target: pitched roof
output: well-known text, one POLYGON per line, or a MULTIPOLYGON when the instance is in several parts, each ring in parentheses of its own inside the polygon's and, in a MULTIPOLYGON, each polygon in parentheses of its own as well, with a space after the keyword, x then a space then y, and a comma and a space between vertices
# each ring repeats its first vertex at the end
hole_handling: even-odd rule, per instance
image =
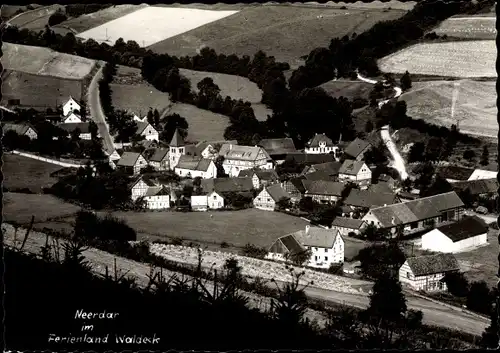
POLYGON ((393 194, 393 191, 387 182, 379 181, 379 182, 375 184, 371 184, 368 188, 369 191, 376 193, 388 193, 393 194))
POLYGON ((303 173, 311 172, 316 172, 320 171, 332 176, 338 175, 340 169, 342 165, 342 163, 336 161, 333 161, 329 162, 322 163, 316 164, 314 164, 309 167, 305 166, 303 173))
POLYGON ((408 264, 412 271, 415 276, 421 276, 440 273, 451 271, 460 270, 459 264, 455 257, 451 254, 437 254, 435 255, 429 255, 425 256, 411 257, 407 258, 408 264))
POLYGON ((69 133, 73 132, 76 128, 80 129, 80 133, 88 133, 91 131, 89 130, 90 124, 86 122, 82 122, 80 123, 69 123, 56 125, 60 128, 68 132, 69 133))
POLYGON ((303 175, 303 178, 307 179, 305 180, 318 181, 334 181, 335 177, 324 171, 317 171, 315 172, 307 173, 303 175))
POLYGON ((235 178, 224 178, 202 179, 201 182, 201 187, 203 190, 208 192, 215 191, 218 193, 231 192, 244 192, 253 190, 253 186, 252 179, 247 177, 237 177, 235 178))
POLYGON ((377 179, 379 181, 388 182, 386 183, 390 182, 394 182, 395 180, 392 176, 385 174, 380 174, 377 179))
POLYGON ((295 153, 291 153, 287 154, 285 160, 292 161, 298 164, 310 165, 323 163, 335 161, 335 156, 333 153, 323 154, 308 154, 300 152, 295 153))
POLYGON ((255 173, 260 181, 261 180, 272 181, 280 179, 276 171, 272 169, 268 170, 265 170, 256 168, 252 168, 252 169, 241 170, 238 176, 239 177, 252 177, 255 173))
POLYGON ((129 188, 133 188, 138 182, 142 180, 148 187, 156 187, 157 185, 155 182, 154 178, 149 177, 144 175, 140 175, 133 179, 132 183, 129 188))
POLYGON ((139 141, 137 143, 142 146, 146 149, 154 148, 154 147, 158 145, 157 141, 153 140, 145 140, 147 139, 139 141))
POLYGON ((318 147, 320 146, 320 142, 325 142, 327 147, 330 147, 335 146, 335 145, 331 139, 329 138, 324 134, 318 134, 316 133, 314 137, 310 140, 308 141, 307 145, 309 148, 314 147, 318 147))
POLYGON ((306 190, 304 185, 303 182, 304 178, 303 177, 299 177, 297 178, 293 178, 287 181, 290 183, 301 193, 305 193, 306 190))
POLYGON ((406 224, 439 216, 443 212, 450 209, 464 206, 462 201, 454 191, 446 193, 440 194, 418 199, 390 205, 373 208, 370 210, 377 218, 380 222, 382 227, 392 227, 401 224, 406 224))
POLYGON ((156 131, 153 126, 150 125, 148 121, 142 122, 138 121, 137 123, 136 121, 137 126, 137 130, 136 132, 137 134, 141 134, 148 126, 150 126, 156 131))
POLYGON ((7 123, 3 123, 2 125, 4 132, 4 133, 8 131, 13 131, 22 136, 23 135, 27 132, 29 128, 32 128, 36 133, 36 131, 33 127, 28 124, 23 124, 7 123))
POLYGON ((269 249, 269 252, 274 253, 284 254, 288 253, 292 255, 300 253, 306 250, 293 235, 289 234, 281 237, 276 240, 269 249))
POLYGON ((454 242, 456 242, 473 237, 478 235, 487 233, 489 227, 483 220, 476 216, 465 216, 459 221, 446 225, 441 226, 437 228, 440 232, 444 234, 454 242))
POLYGON ((132 152, 124 152, 121 157, 117 164, 117 166, 127 166, 131 167, 134 166, 141 155, 140 153, 132 152))
POLYGON ((297 151, 292 138, 278 138, 276 139, 262 139, 258 144, 265 149, 269 155, 278 155, 295 152, 297 151))
POLYGON ((339 170, 339 174, 353 175, 357 175, 365 163, 362 161, 349 160, 345 160, 339 170))
POLYGON ((475 170, 471 168, 467 168, 456 166, 439 166, 437 169, 436 174, 445 179, 460 180, 464 180, 464 181, 468 180, 474 171, 475 170))
POLYGON ((162 148, 159 148, 155 149, 153 154, 150 158, 149 161, 155 162, 159 162, 163 161, 167 157, 169 150, 167 149, 162 148))
POLYGON ((255 161, 260 153, 262 152, 268 160, 270 158, 266 151, 262 147, 256 146, 247 146, 235 145, 226 143, 222 145, 220 150, 218 154, 226 159, 236 160, 255 161))
POLYGON ((345 184, 338 182, 318 180, 307 180, 303 182, 306 189, 306 194, 322 195, 341 196, 342 191, 344 190, 345 184))
POLYGON ((176 129, 169 145, 172 147, 180 147, 185 145, 184 141, 179 132, 178 128, 176 128, 176 129))
POLYGON ((274 184, 264 188, 273 199, 276 202, 280 201, 283 197, 284 198, 290 199, 290 195, 282 188, 280 184, 274 184))
POLYGON ((333 221, 332 223, 332 227, 339 227, 351 229, 360 229, 364 222, 365 221, 359 220, 361 219, 356 219, 344 217, 336 217, 333 221))
POLYGON ((369 190, 351 189, 348 196, 344 201, 344 204, 350 206, 368 208, 394 204, 396 200, 396 195, 392 193, 380 193, 369 190))
POLYGON ((197 151, 200 155, 210 144, 212 146, 216 144, 220 144, 222 145, 226 143, 237 145, 237 140, 220 140, 218 141, 202 141, 198 142, 195 146, 197 151))
POLYGON ((185 155, 182 155, 179 159, 179 160, 175 168, 191 170, 196 171, 207 171, 211 163, 213 163, 212 160, 198 157, 193 157, 185 155))
POLYGON ((308 230, 300 230, 291 234, 304 246, 315 247, 328 248, 332 248, 335 243, 336 238, 339 234, 339 231, 336 229, 326 229, 318 227, 310 226, 308 230))
POLYGON ((357 138, 353 141, 345 148, 344 153, 345 154, 351 157, 356 158, 363 152, 371 146, 372 145, 368 142, 359 138, 357 138))
POLYGON ((467 190, 473 195, 477 195, 489 193, 496 193, 499 187, 498 181, 495 177, 494 179, 483 179, 466 181, 462 181, 451 183, 452 188, 457 191, 463 191, 467 190))

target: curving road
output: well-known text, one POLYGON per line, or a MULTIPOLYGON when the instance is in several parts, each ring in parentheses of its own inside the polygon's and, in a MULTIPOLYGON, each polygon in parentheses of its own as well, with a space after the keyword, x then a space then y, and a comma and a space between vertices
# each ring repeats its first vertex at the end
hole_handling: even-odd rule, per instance
POLYGON ((97 125, 101 136, 103 140, 103 145, 104 149, 109 155, 115 150, 112 136, 110 134, 108 125, 103 111, 101 106, 99 92, 99 87, 98 83, 102 76, 102 71, 103 67, 101 66, 96 73, 92 79, 89 85, 87 92, 87 98, 90 115, 94 121, 97 125))

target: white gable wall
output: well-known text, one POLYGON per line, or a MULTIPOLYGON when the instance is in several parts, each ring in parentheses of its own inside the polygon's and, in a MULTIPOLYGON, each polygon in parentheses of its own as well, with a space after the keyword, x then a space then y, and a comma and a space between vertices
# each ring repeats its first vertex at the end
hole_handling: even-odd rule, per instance
POLYGON ((162 209, 166 209, 170 208, 170 196, 168 195, 157 195, 153 196, 148 196, 143 199, 146 201, 146 207, 149 209, 155 210, 162 209))
POLYGON ((65 116, 69 113, 74 111, 75 110, 80 110, 81 108, 79 104, 72 98, 70 98, 63 106, 63 115, 65 116))
POLYGON ((72 113, 62 121, 64 122, 62 123, 81 123, 82 121, 76 114, 72 113))
POLYGON ((224 201, 223 197, 214 191, 207 196, 208 206, 211 209, 219 209, 224 207, 224 201))
POLYGON ((311 267, 321 268, 328 269, 332 264, 336 263, 340 263, 344 262, 344 242, 341 236, 337 236, 332 248, 312 247, 307 246, 305 247, 311 249, 311 257, 307 265, 311 267))

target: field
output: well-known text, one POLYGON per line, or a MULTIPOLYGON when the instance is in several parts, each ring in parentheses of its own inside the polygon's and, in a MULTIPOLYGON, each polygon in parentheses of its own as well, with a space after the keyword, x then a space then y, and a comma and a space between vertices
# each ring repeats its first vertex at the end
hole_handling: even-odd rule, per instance
POLYGON ((48 23, 49 17, 53 14, 60 9, 64 9, 64 6, 60 5, 53 5, 49 6, 44 6, 35 10, 26 12, 20 15, 8 23, 18 27, 20 29, 27 29, 35 31, 39 31, 43 30, 48 23))
POLYGON ((467 41, 417 44, 385 57, 378 62, 381 71, 392 73, 403 73, 408 70, 412 74, 436 75, 454 77, 472 78, 484 77, 497 78, 495 66, 497 55, 496 45, 494 40, 478 40, 476 41, 467 41))
POLYGON ((458 81, 448 81, 414 82, 411 90, 399 98, 407 102, 409 116, 449 127, 458 121, 461 131, 471 134, 497 137, 498 131, 495 81, 486 81, 460 80, 458 81), (454 91, 455 93, 456 101, 452 118, 452 106, 454 91))
POLYGON ((370 28, 376 23, 380 21, 395 19, 403 15, 406 10, 358 9, 351 9, 345 10, 338 8, 314 6, 262 6, 248 6, 241 11, 233 15, 180 34, 150 46, 149 49, 159 53, 181 56, 187 55, 191 56, 196 54, 199 49, 205 46, 215 49, 217 53, 253 56, 258 50, 263 50, 266 54, 274 56, 279 61, 286 61, 293 67, 300 63, 300 57, 307 54, 313 49, 319 46, 328 46, 331 39, 354 33, 361 33, 370 28))
POLYGON ((363 98, 369 100, 369 94, 373 89, 373 85, 369 83, 361 81, 331 80, 319 86, 325 90, 329 95, 333 97, 338 98, 342 96, 351 100, 355 98, 363 98))
POLYGON ((56 33, 65 34, 69 29, 75 33, 80 33, 101 25, 105 23, 116 19, 148 6, 147 4, 143 4, 139 5, 117 5, 92 13, 83 15, 76 18, 71 18, 52 28, 56 33))
POLYGON ((68 217, 77 213, 80 208, 72 204, 63 201, 51 195, 45 194, 30 194, 12 193, 8 192, 3 194, 3 221, 8 222, 15 222, 23 224, 29 224, 33 215, 35 216, 35 222, 44 222, 51 219, 62 217, 68 217))
POLYGON ((432 31, 439 35, 446 35, 449 37, 455 37, 469 39, 488 39, 492 40, 496 39, 497 32, 496 29, 496 16, 475 16, 465 17, 459 16, 461 17, 453 17, 446 20, 440 24, 437 28, 432 31))
POLYGON ((52 164, 18 155, 10 154, 3 154, 3 165, 2 170, 4 174, 3 186, 9 189, 29 188, 32 192, 39 193, 41 192, 43 187, 47 187, 51 186, 58 181, 58 179, 50 176, 50 174, 63 168, 57 165, 52 164))
MULTIPOLYGON (((20 10, 25 11, 29 11, 27 7, 31 5, 19 6, 21 5, 2 5, 0 11, 0 17, 3 19, 13 18, 15 15, 16 11, 20 10)), ((35 4, 31 4, 32 9, 35 9, 40 7, 40 5, 35 4)))
POLYGON ((141 46, 145 47, 209 23, 231 15, 236 11, 214 11, 184 8, 156 7, 146 7, 86 31, 78 34, 78 37, 86 39, 91 38, 99 42, 114 42, 121 37, 126 41, 131 40, 136 42, 141 46))
POLYGON ((2 78, 3 82, 2 87, 2 104, 6 106, 9 99, 20 99, 20 107, 31 107, 37 109, 45 109, 49 107, 53 109, 67 100, 70 94, 75 100, 80 100, 82 96, 83 84, 83 80, 65 79, 54 77, 44 76, 17 71, 5 70, 2 78), (39 94, 43 91, 43 95, 39 94))
POLYGON ((39 75, 73 79, 82 79, 91 72, 95 65, 96 61, 73 55, 59 53, 46 48, 13 44, 3 42, 2 47, 3 54, 2 61, 3 69, 20 71, 39 75))

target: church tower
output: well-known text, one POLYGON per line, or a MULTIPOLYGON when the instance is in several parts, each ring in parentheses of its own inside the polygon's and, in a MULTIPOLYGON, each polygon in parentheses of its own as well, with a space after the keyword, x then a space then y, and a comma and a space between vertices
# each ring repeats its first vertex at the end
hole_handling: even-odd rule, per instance
POLYGON ((171 170, 175 170, 174 169, 178 162, 181 156, 185 154, 185 145, 184 141, 179 132, 177 128, 176 129, 173 136, 169 146, 169 165, 171 170))

